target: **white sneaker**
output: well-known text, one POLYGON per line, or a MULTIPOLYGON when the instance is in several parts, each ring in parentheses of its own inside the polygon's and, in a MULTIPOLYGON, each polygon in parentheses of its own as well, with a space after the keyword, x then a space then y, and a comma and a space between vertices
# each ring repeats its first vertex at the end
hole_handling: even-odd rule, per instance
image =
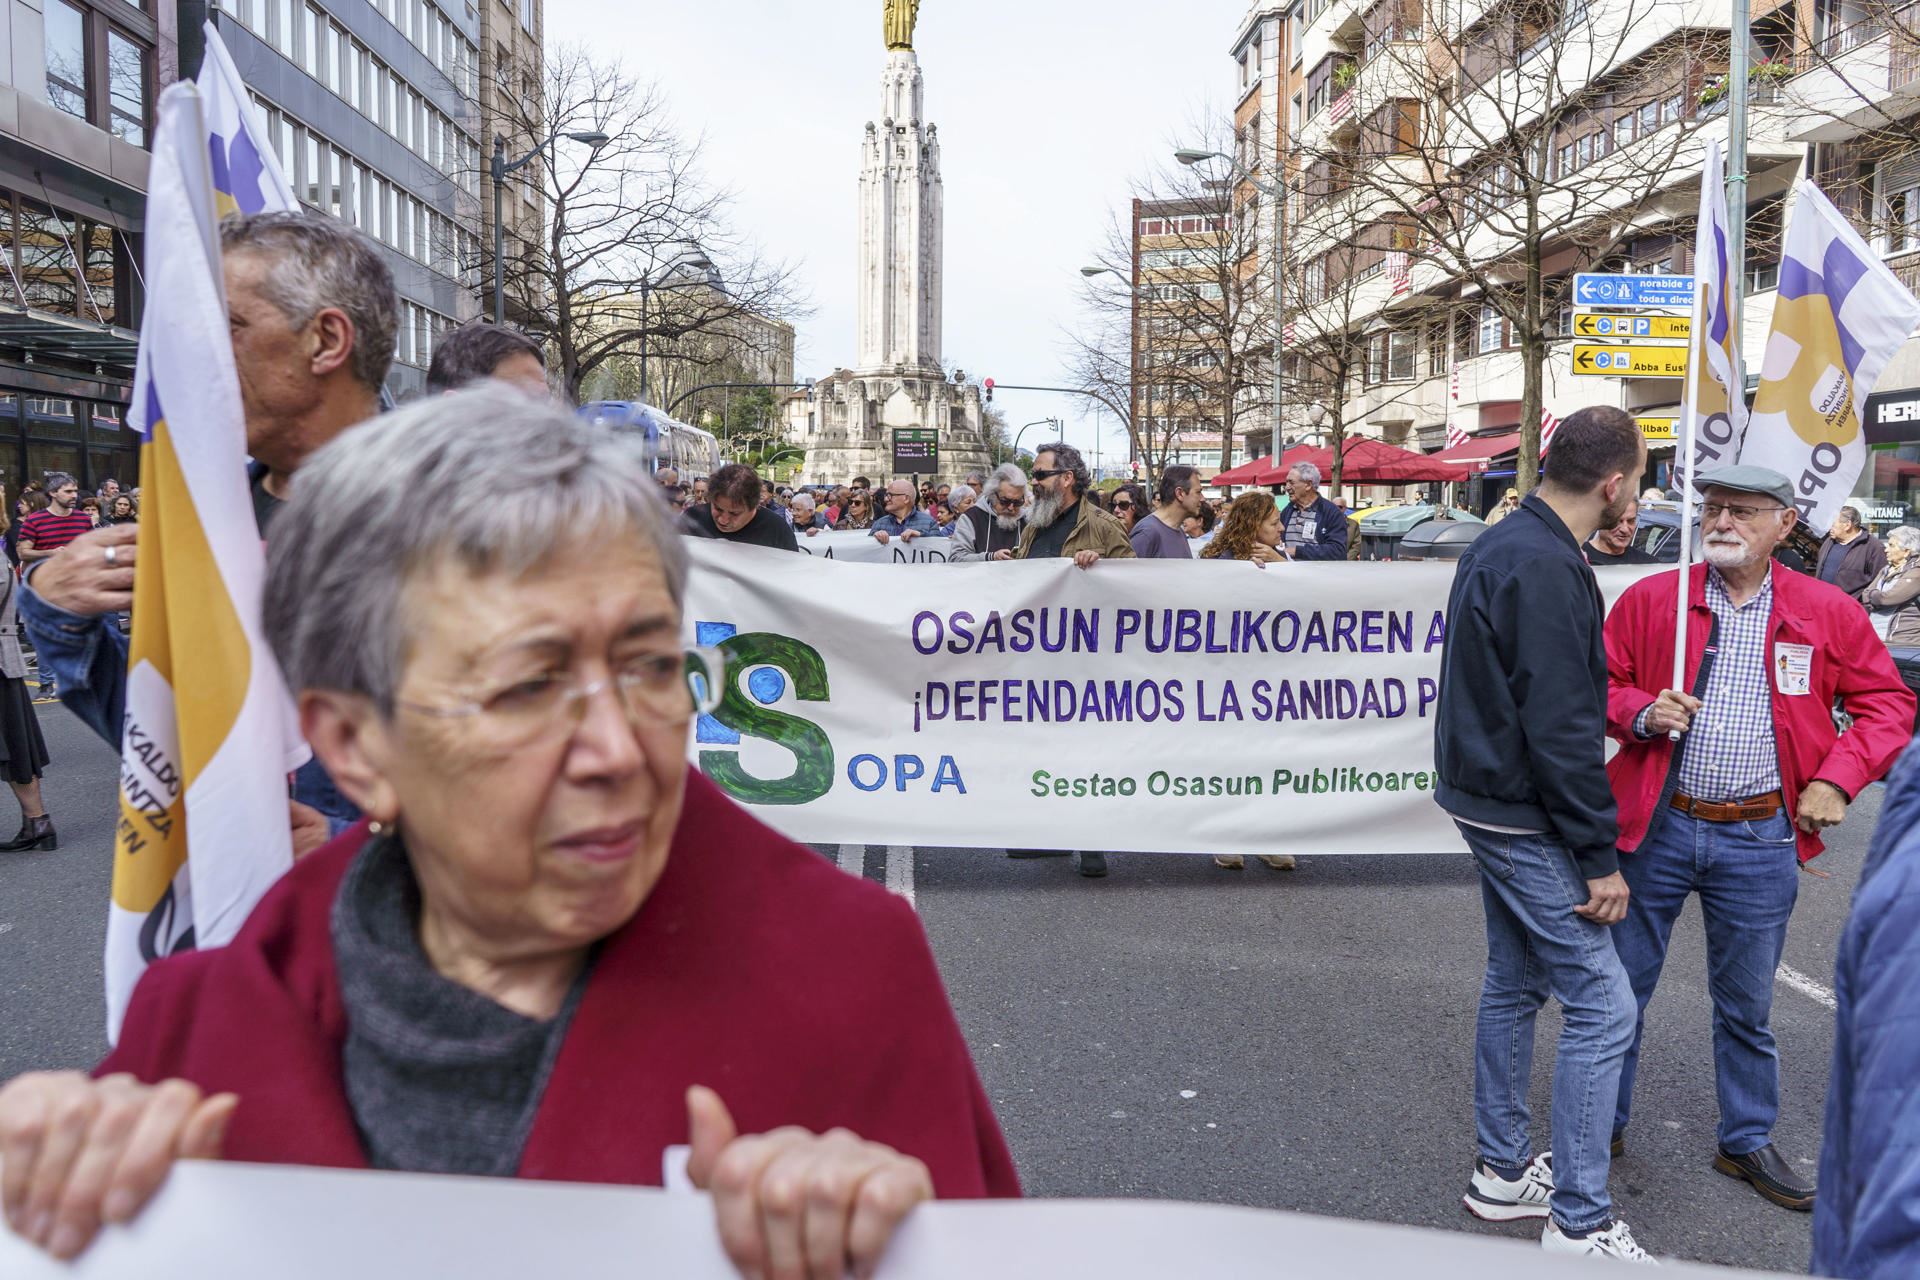
POLYGON ((1544 1251, 1550 1253, 1604 1257, 1643 1265, 1658 1266, 1658 1262, 1638 1245, 1625 1221, 1616 1220, 1603 1230, 1597 1230, 1579 1239, 1565 1236, 1557 1224, 1550 1220, 1543 1233, 1542 1244, 1544 1251))
POLYGON ((1463 1197, 1463 1205, 1471 1213, 1484 1220, 1501 1222, 1550 1217, 1549 1199, 1554 1188, 1550 1152, 1543 1152, 1529 1163, 1518 1179, 1506 1180, 1477 1160, 1468 1190, 1463 1197))

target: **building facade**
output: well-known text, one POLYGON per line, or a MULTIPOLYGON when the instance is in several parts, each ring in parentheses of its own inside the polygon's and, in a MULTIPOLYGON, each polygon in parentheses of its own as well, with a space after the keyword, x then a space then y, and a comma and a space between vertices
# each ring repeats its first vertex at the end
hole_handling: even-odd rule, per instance
MULTIPOLYGON (((379 243, 395 278, 402 310, 389 388, 398 400, 421 392, 434 346, 443 333, 477 314, 483 229, 479 92, 483 75, 480 12, 464 0, 218 0, 216 25, 264 116, 270 140, 303 206, 350 221, 379 243)), ((478 0, 491 11, 501 0, 478 0)))
POLYGON ((177 16, 172 0, 4 0, 4 40, 0 40, 0 232, 6 271, 0 283, 0 480, 10 496, 51 470, 70 472, 88 489, 111 477, 130 486, 136 471, 134 439, 123 427, 144 300, 139 271, 153 108, 159 89, 178 76, 177 16))
MULTIPOLYGON (((1242 84, 1241 126, 1253 154, 1285 177, 1288 198, 1262 254, 1281 252, 1285 291, 1289 439, 1313 434, 1308 414, 1332 416, 1344 431, 1431 453, 1463 435, 1490 441, 1491 476, 1503 489, 1520 437, 1530 369, 1536 371, 1542 429, 1583 405, 1617 404, 1647 421, 1657 466, 1672 456, 1652 425, 1678 414, 1680 379, 1576 375, 1573 274, 1584 271, 1689 272, 1702 152, 1708 139, 1726 140, 1727 20, 1723 9, 1682 0, 1503 0, 1459 6, 1422 5, 1415 0, 1295 0, 1254 9, 1241 24, 1235 62, 1242 84), (1250 57, 1255 37, 1282 39, 1281 58, 1250 57), (1283 128, 1267 129, 1269 103, 1282 112, 1283 128)), ((1782 201, 1806 150, 1789 135, 1789 107, 1769 82, 1756 97, 1749 128, 1749 273, 1766 288, 1778 260, 1782 201)), ((1749 352, 1759 352, 1771 307, 1758 292, 1746 315, 1749 352)), ((1757 19, 1756 41, 1773 39, 1757 19)))

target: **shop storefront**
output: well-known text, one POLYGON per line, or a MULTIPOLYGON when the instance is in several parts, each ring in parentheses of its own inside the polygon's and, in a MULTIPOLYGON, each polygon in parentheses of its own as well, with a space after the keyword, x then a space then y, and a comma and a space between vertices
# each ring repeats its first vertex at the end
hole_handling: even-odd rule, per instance
POLYGON ((1872 453, 1856 495, 1866 500, 1871 531, 1881 535, 1901 524, 1920 525, 1920 387, 1871 394, 1866 401, 1865 433, 1872 453))

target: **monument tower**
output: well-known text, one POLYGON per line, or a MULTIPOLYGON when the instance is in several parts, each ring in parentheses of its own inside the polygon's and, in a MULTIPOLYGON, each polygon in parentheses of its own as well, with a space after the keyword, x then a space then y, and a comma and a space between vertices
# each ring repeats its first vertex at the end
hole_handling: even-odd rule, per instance
POLYGON ((939 475, 951 478, 986 466, 988 459, 981 432, 982 405, 978 385, 948 379, 942 361, 943 205, 938 129, 925 119, 923 77, 912 42, 919 0, 885 0, 884 24, 887 58, 883 79, 881 120, 866 123, 859 185, 856 359, 816 385, 813 396, 789 400, 789 437, 807 450, 800 480, 822 483, 842 482, 859 473, 876 479, 892 475, 891 434, 895 427, 932 428, 940 433, 939 475))

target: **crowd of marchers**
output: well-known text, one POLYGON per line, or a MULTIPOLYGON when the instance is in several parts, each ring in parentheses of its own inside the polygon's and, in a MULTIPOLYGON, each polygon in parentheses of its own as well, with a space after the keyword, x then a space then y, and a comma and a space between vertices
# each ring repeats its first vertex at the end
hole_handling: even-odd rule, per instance
MULTIPOLYGON (((1084 460, 1065 442, 946 490, 892 482, 782 496, 744 466, 681 482, 553 400, 535 341, 484 321, 450 334, 433 355, 431 397, 379 413, 399 312, 389 267, 369 239, 329 217, 267 213, 222 224, 224 285, 250 459, 246 497, 268 549, 263 625, 315 758, 291 782, 285 820, 297 858, 226 947, 157 957, 132 995, 114 1050, 93 1072, 31 1072, 0 1085, 0 1207, 11 1230, 63 1258, 140 1213, 180 1158, 707 1189, 722 1246, 744 1275, 871 1275, 899 1224, 924 1199, 1020 1195, 1020 1181, 916 916, 905 902, 775 833, 687 765, 686 743, 701 703, 683 654, 691 533, 781 545, 851 518, 877 538, 942 537, 977 559, 1187 557, 1212 505, 1186 467, 1097 499, 1084 460)), ((1835 966, 1838 1009, 1819 1186, 1773 1146, 1779 1055, 1770 1030, 1772 982, 1802 866, 1907 743, 1913 709, 1862 602, 1889 574, 1841 528, 1811 574, 1775 559, 1797 520, 1785 478, 1748 467, 1703 475, 1705 562, 1691 570, 1681 680, 1673 681, 1675 578, 1655 572, 1605 611, 1585 547, 1624 519, 1646 461, 1626 413, 1589 409, 1562 423, 1543 482, 1470 548, 1456 575, 1435 742, 1440 804, 1457 820, 1481 872, 1488 956, 1476 1041, 1475 1150, 1463 1203, 1482 1218, 1540 1220, 1550 1249, 1644 1258, 1607 1194, 1610 1162, 1626 1149, 1640 1033, 1682 905, 1696 895, 1707 923, 1720 1127, 1707 1163, 1778 1205, 1815 1212, 1815 1271, 1836 1276, 1913 1275, 1920 1260, 1920 751, 1896 768, 1835 966), (1535 1013, 1550 995, 1566 1009, 1554 1084, 1554 1152, 1533 1151, 1526 1094, 1535 1013)), ((71 538, 6 579, 7 595, 69 711, 117 746, 127 701, 127 636, 141 525, 74 526, 71 538)), ((1260 491, 1227 503, 1201 556, 1261 562, 1346 560, 1351 520, 1306 466, 1289 475, 1285 504, 1260 491)), ((0 719, 15 794, 44 761, 0 719)))

